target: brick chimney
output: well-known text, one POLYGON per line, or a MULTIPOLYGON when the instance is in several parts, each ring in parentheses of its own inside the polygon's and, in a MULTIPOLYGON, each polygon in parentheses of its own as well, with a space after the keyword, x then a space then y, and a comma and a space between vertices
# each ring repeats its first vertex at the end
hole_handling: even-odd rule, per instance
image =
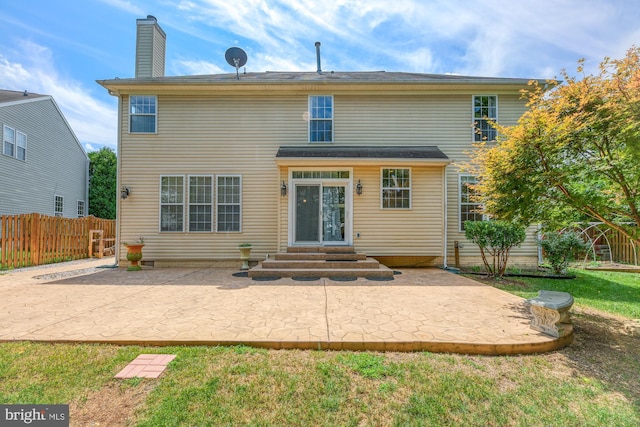
POLYGON ((165 67, 166 34, 158 24, 156 18, 148 14, 147 18, 137 19, 136 52, 135 77, 164 77, 165 67))

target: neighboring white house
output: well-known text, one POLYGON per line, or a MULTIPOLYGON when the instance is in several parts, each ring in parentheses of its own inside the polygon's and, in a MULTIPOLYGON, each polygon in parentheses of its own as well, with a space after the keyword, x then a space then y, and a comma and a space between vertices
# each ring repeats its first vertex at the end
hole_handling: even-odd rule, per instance
MULTIPOLYGON (((478 249, 464 238, 463 221, 483 219, 469 193, 474 177, 461 172, 458 164, 466 160, 475 140, 496 138, 487 118, 514 125, 526 107, 518 92, 527 86, 529 79, 497 78, 390 72, 252 72, 194 76, 164 76, 165 34, 152 16, 138 21, 136 77, 97 81, 119 100, 118 183, 130 191, 118 202, 119 242, 145 237, 144 259, 157 265, 213 264, 238 259, 237 245, 245 241, 253 244, 252 257, 261 258, 294 246, 351 246, 390 265, 420 266, 452 264, 457 240, 462 264, 480 264, 478 249)), ((522 247, 513 251, 514 264, 537 264, 537 244, 531 233, 522 247)))
POLYGON ((51 96, 18 91, 0 90, 0 132, 2 145, 0 155, 0 215, 10 215, 28 213, 38 213, 52 216, 77 217, 88 215, 88 172, 89 160, 87 155, 62 113, 51 96))

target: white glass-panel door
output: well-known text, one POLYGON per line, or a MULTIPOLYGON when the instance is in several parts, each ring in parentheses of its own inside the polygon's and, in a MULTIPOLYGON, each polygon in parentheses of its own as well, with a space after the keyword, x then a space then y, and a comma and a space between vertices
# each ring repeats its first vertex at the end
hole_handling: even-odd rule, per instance
POLYGON ((320 243, 320 220, 319 213, 321 208, 320 197, 321 185, 307 185, 297 184, 295 187, 295 239, 296 243, 320 243))
POLYGON ((342 185, 322 186, 322 239, 323 243, 343 243, 345 240, 345 209, 346 205, 345 200, 346 187, 342 185))
POLYGON ((295 193, 294 198, 295 202, 294 211, 295 221, 294 232, 296 244, 342 244, 346 243, 347 193, 345 184, 309 184, 297 183, 295 187, 295 193))

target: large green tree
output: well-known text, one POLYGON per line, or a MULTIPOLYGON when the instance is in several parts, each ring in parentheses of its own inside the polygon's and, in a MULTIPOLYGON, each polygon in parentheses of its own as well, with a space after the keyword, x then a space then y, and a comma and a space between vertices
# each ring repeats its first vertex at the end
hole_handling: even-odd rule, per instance
POLYGON ((89 214, 99 218, 110 219, 115 219, 116 215, 117 189, 116 183, 117 177, 117 160, 115 152, 111 148, 103 147, 100 150, 88 153, 90 161, 89 205, 89 214))
POLYGON ((583 61, 579 61, 578 72, 582 74, 581 78, 573 77, 562 71, 563 83, 544 85, 532 82, 529 89, 522 92, 528 101, 528 110, 520 119, 516 126, 508 127, 496 124, 499 134, 497 143, 480 143, 468 168, 479 176, 479 184, 475 187, 481 195, 486 212, 500 219, 516 220, 524 224, 541 222, 553 227, 577 220, 589 219, 605 223, 640 244, 639 226, 640 222, 640 49, 632 47, 624 59, 616 60, 605 58, 596 74, 584 76, 583 61))

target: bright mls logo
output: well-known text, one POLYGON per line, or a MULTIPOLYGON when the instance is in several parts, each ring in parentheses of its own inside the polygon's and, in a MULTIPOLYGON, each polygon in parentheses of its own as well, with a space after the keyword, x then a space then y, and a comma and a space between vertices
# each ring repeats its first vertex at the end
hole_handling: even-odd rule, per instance
POLYGON ((16 405, 0 405, 0 425, 9 427, 12 426, 26 426, 24 425, 43 427, 69 427, 69 405, 62 404, 60 405, 24 405, 18 404, 16 405))

